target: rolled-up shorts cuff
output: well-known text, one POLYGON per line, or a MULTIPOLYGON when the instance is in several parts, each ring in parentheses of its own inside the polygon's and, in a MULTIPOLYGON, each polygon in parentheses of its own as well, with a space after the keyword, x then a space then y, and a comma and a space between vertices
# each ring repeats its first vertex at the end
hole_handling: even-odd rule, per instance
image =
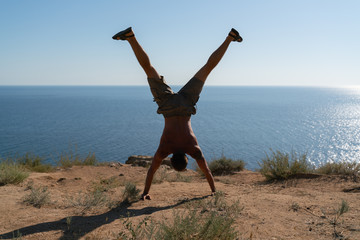
POLYGON ((199 99, 204 83, 204 82, 195 77, 193 77, 193 78, 189 80, 187 84, 182 88, 180 90, 178 93, 183 95, 195 105, 199 99))
POLYGON ((171 88, 167 85, 163 76, 159 77, 161 78, 148 78, 148 81, 150 88, 151 91, 155 101, 159 104, 167 99, 170 95, 174 94, 171 88))

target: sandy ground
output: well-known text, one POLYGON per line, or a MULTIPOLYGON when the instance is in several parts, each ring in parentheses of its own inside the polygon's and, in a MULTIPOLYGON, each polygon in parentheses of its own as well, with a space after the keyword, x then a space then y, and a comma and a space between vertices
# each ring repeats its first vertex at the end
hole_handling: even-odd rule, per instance
MULTIPOLYGON (((135 224, 146 217, 156 221, 171 222, 175 209, 185 208, 185 202, 198 201, 203 198, 209 198, 210 189, 205 179, 192 170, 177 175, 173 170, 161 169, 151 189, 152 201, 138 201, 128 206, 119 205, 96 207, 82 211, 84 209, 74 205, 75 199, 80 199, 81 194, 85 194, 97 187, 101 186, 110 204, 121 200, 124 188, 124 183, 130 182, 136 183, 137 187, 142 190, 147 169, 142 167, 134 167, 127 165, 114 164, 110 166, 85 166, 62 169, 49 173, 32 173, 26 181, 19 185, 8 185, 0 187, 0 239, 11 239, 20 232, 22 239, 115 239, 118 233, 124 229, 124 222, 127 218, 135 224), (30 193, 29 186, 37 187, 46 186, 48 190, 51 202, 40 208, 25 204, 22 200, 30 193), (111 182, 105 181, 112 178, 111 182)), ((238 239, 334 239, 334 227, 329 220, 334 217, 333 210, 338 208, 344 199, 350 207, 349 211, 340 217, 336 230, 346 239, 360 239, 360 183, 340 176, 325 176, 311 175, 285 181, 270 183, 266 183, 259 173, 245 170, 230 176, 216 177, 216 188, 225 194, 225 199, 229 204, 238 201, 239 206, 243 208, 235 222, 234 228, 239 232, 238 239)))

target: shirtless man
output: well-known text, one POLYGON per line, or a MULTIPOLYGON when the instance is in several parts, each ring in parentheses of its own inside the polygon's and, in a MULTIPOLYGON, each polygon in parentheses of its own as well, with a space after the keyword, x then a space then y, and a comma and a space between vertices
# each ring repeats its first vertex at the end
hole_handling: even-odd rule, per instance
POLYGON ((195 106, 199 98, 200 93, 207 77, 219 62, 225 53, 229 45, 232 41, 241 42, 242 38, 235 29, 232 28, 225 40, 215 52, 210 57, 207 62, 194 76, 178 93, 174 93, 166 83, 163 77, 159 75, 155 69, 151 64, 148 56, 137 41, 131 27, 130 27, 112 36, 114 40, 124 40, 128 41, 139 63, 145 72, 147 76, 151 91, 158 106, 157 114, 163 114, 165 120, 165 124, 160 143, 146 177, 145 187, 141 199, 150 199, 149 190, 155 173, 161 164, 163 159, 172 153, 171 163, 174 169, 178 171, 182 171, 186 168, 188 160, 185 154, 189 155, 196 160, 197 164, 204 174, 211 188, 212 194, 216 191, 213 177, 201 150, 191 126, 190 116, 196 113, 195 106))

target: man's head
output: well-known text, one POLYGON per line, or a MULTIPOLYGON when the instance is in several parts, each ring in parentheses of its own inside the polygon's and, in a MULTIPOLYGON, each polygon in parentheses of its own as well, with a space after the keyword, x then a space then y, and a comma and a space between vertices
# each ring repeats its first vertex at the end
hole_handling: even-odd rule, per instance
POLYGON ((184 171, 186 168, 188 161, 188 159, 184 152, 178 152, 176 154, 175 152, 171 158, 171 163, 173 167, 176 171, 184 171))

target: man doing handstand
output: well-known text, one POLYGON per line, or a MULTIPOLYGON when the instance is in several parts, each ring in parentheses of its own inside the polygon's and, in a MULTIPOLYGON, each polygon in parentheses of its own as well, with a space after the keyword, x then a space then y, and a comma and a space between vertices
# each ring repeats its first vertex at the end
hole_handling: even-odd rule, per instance
POLYGON ((139 63, 147 75, 149 85, 155 101, 158 105, 157 114, 163 114, 165 120, 165 124, 160 143, 146 177, 145 186, 142 196, 142 200, 151 199, 149 192, 153 177, 156 171, 160 166, 163 159, 172 153, 171 163, 174 169, 178 171, 182 171, 186 168, 188 160, 185 154, 189 155, 196 160, 197 164, 204 174, 210 186, 212 193, 216 191, 213 177, 202 152, 192 129, 190 120, 191 116, 196 113, 196 104, 203 86, 209 74, 219 62, 225 53, 230 43, 233 41, 241 42, 242 38, 235 29, 232 28, 225 40, 215 52, 210 57, 207 62, 194 76, 178 93, 174 93, 171 88, 167 85, 163 77, 159 75, 155 69, 151 64, 148 56, 137 41, 131 27, 130 27, 112 36, 114 40, 127 40, 131 46, 136 57, 139 63))

